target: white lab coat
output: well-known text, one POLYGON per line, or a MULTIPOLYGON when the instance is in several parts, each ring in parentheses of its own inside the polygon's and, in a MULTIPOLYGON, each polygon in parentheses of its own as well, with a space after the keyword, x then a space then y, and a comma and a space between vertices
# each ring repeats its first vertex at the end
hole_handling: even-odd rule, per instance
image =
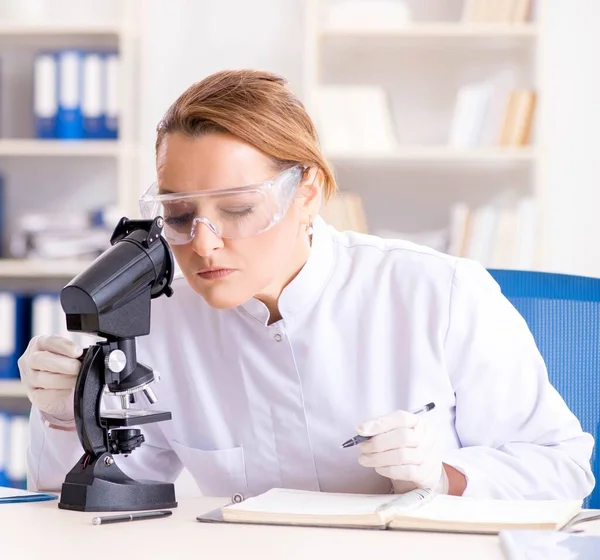
MULTIPOLYGON (((280 296, 281 320, 268 326, 268 310, 255 298, 232 310, 214 310, 180 278, 173 281, 174 295, 153 300, 151 334, 138 339, 138 359, 159 371, 163 379, 154 387, 159 400, 152 408, 172 411, 173 420, 141 426, 147 442, 128 457, 116 456, 119 466, 132 477, 173 481, 185 466, 205 496, 255 495, 274 486, 336 492, 383 493, 391 491, 390 481, 358 463, 359 447, 341 449, 341 443, 354 435, 359 422, 400 409, 413 410, 433 400, 435 409, 420 418, 434 424, 445 462, 467 475, 466 495, 505 498, 582 498, 590 493, 595 482, 589 466, 593 443, 548 380, 545 366, 525 323, 481 265, 401 241, 334 230, 317 219, 309 261, 280 296)), ((76 434, 48 428, 37 409, 32 411, 28 461, 30 486, 37 489, 59 490, 66 473, 83 453, 76 434)))

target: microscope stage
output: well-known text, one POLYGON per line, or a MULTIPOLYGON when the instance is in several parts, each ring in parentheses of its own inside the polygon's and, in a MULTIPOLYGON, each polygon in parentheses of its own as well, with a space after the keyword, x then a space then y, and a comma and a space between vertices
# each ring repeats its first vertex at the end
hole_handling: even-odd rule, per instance
POLYGON ((101 420, 105 421, 108 427, 113 427, 132 426, 166 420, 170 420, 172 417, 170 412, 164 412, 140 409, 129 409, 125 410, 109 410, 101 412, 101 420))

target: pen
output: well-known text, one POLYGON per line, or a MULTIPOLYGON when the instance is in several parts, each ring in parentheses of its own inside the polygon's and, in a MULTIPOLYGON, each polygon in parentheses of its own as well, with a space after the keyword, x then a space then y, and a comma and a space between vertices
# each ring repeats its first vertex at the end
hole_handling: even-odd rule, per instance
POLYGON ((166 510, 161 511, 155 511, 126 514, 102 517, 94 517, 91 522, 95 525, 124 522, 131 521, 149 519, 167 517, 172 515, 172 511, 166 510))
MULTIPOLYGON (((341 447, 344 448, 352 447, 370 439, 374 436, 363 436, 359 435, 350 439, 343 443, 341 447)), ((435 407, 435 403, 431 402, 414 411, 413 410, 413 414, 418 414, 430 411, 435 407)))

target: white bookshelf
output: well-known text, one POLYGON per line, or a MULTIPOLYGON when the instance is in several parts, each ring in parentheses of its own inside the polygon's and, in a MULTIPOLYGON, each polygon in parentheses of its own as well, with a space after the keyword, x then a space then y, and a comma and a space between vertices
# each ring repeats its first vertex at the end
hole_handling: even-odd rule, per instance
POLYGON ((17 379, 13 380, 6 380, 2 379, 0 382, 0 398, 25 398, 27 397, 25 389, 21 381, 17 379))
POLYGON ((441 40, 448 39, 460 40, 481 39, 537 39, 539 32, 539 27, 535 24, 497 24, 491 23, 487 24, 433 23, 425 23, 421 24, 410 24, 397 29, 385 29, 353 27, 339 27, 324 25, 318 32, 319 37, 327 39, 341 38, 346 39, 369 39, 388 38, 400 40, 407 39, 441 40))
POLYGON ((537 151, 532 147, 520 148, 484 147, 469 149, 461 149, 444 146, 417 146, 411 147, 403 146, 392 152, 370 154, 362 152, 340 152, 330 151, 326 152, 327 158, 334 162, 353 162, 358 165, 382 162, 393 163, 413 162, 434 163, 443 163, 443 162, 460 164, 479 163, 504 163, 533 162, 538 158, 537 151))
MULTIPOLYGON (((137 217, 139 139, 137 133, 139 100, 138 91, 140 0, 107 0, 100 5, 93 0, 85 0, 75 3, 65 0, 56 0, 30 3, 31 8, 44 4, 47 13, 28 19, 28 0, 5 0, 0 5, 0 172, 4 179, 5 224, 9 229, 15 217, 27 211, 61 211, 70 206, 82 210, 92 210, 109 205, 117 208, 121 216, 137 217), (69 48, 118 49, 120 57, 119 94, 120 116, 118 140, 54 140, 36 139, 33 134, 32 96, 33 84, 32 64, 36 52, 43 49, 69 48)), ((57 291, 89 264, 86 260, 53 260, 0 258, 0 290, 14 290, 34 293, 38 291, 57 291)), ((19 380, 0 380, 0 409, 14 401, 26 403, 26 394, 19 380)))
POLYGON ((128 32, 118 24, 108 25, 81 24, 39 23, 31 23, 13 22, 0 20, 0 39, 21 38, 25 37, 29 38, 58 37, 88 37, 110 35, 117 35, 128 32))
POLYGON ((39 279, 62 279, 71 278, 82 272, 91 261, 79 260, 68 260, 58 259, 54 260, 30 259, 0 259, 0 278, 39 279))
MULTIPOLYGON (((27 3, 31 0, 7 0, 0 8, 0 134, 0 172, 5 180, 6 214, 9 228, 14 217, 26 211, 45 211, 60 210, 65 203, 86 210, 108 205, 118 208, 122 216, 137 217, 139 142, 137 131, 138 88, 140 0, 108 0, 100 7, 92 0, 85 0, 74 6, 63 0, 27 3), (42 48, 116 48, 120 54, 119 94, 120 92, 119 140, 56 140, 36 139, 32 137, 32 65, 34 54, 42 48), (42 5, 45 13, 35 12, 42 5)), ((26 277, 31 281, 37 280, 43 290, 47 278, 55 284, 56 277, 69 277, 79 266, 68 263, 64 267, 54 262, 47 263, 0 260, 0 289, 4 280, 26 277)))
POLYGON ((89 140, 73 141, 51 140, 21 139, 0 139, 0 157, 113 157, 117 158, 121 155, 122 145, 119 141, 109 140, 89 140))
MULTIPOLYGON (((359 193, 365 208, 371 233, 382 231, 413 235, 421 240, 427 231, 450 230, 453 208, 461 202, 476 210, 487 205, 497 207, 499 212, 524 200, 533 200, 541 223, 544 205, 543 173, 544 149, 540 139, 544 116, 544 104, 537 102, 530 141, 523 145, 505 147, 494 138, 458 147, 452 146, 450 139, 459 93, 464 86, 494 81, 499 75, 511 75, 511 89, 533 89, 538 95, 544 64, 540 53, 545 29, 540 3, 532 0, 530 16, 522 21, 472 22, 463 20, 464 0, 396 0, 396 6, 405 5, 407 18, 398 17, 396 25, 390 17, 377 19, 372 8, 362 18, 330 9, 335 3, 340 8, 342 0, 307 0, 304 37, 303 100, 316 122, 325 154, 334 167, 340 190, 359 193), (385 92, 387 117, 374 111, 372 121, 385 120, 395 136, 392 143, 383 139, 379 146, 366 146, 357 139, 357 148, 346 147, 349 127, 341 128, 335 143, 326 142, 333 125, 320 129, 322 114, 337 112, 337 103, 323 104, 323 90, 332 88, 376 86, 385 92)), ((540 226, 529 268, 537 268, 541 260, 540 226)), ((389 15, 401 14, 401 10, 390 10, 389 15)))

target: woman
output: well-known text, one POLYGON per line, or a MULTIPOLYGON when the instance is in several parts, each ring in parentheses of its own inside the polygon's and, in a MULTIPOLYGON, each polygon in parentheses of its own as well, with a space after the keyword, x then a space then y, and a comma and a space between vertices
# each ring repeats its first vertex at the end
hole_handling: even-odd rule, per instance
MULTIPOLYGON (((156 147, 157 182, 141 199, 144 216, 164 215, 165 232, 183 276, 173 281, 174 297, 153 300, 151 335, 138 339, 138 358, 163 374, 156 388, 160 408, 172 411, 172 421, 143 426, 146 442, 129 457, 115 457, 123 470, 135 478, 173 481, 186 466, 205 495, 257 494, 275 486, 337 492, 384 493, 426 487, 447 494, 504 498, 584 498, 595 484, 589 465, 593 443, 549 382, 545 366, 525 323, 481 265, 411 244, 331 229, 318 216, 320 204, 336 190, 333 174, 319 150, 313 122, 282 79, 262 71, 221 71, 190 87, 170 108, 158 128, 156 147), (375 436, 359 445, 344 449, 340 445, 355 434, 375 436), (413 412, 432 401, 434 410, 418 415, 413 412)), ((57 490, 82 451, 73 426, 72 392, 82 350, 66 339, 52 336, 33 339, 20 360, 20 371, 32 403, 29 479, 32 488, 57 490)))

